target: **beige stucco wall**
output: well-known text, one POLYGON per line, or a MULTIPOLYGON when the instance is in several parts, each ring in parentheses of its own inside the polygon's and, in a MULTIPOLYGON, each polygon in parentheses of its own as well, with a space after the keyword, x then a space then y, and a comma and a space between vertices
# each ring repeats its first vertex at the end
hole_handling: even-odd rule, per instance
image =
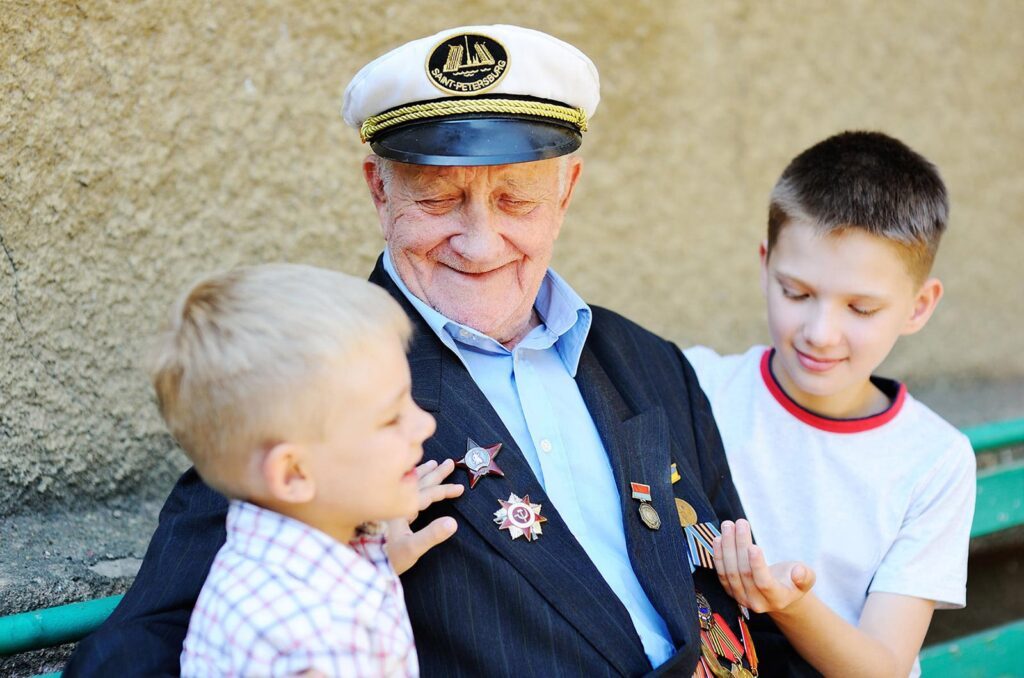
POLYGON ((152 485, 159 493, 182 463, 162 431, 137 359, 170 299, 199 272, 240 263, 284 258, 367 273, 381 245, 357 166, 366 150, 337 116, 343 86, 362 63, 405 40, 461 23, 514 22, 547 30, 583 48, 601 69, 603 101, 584 144, 585 174, 556 256, 556 265, 590 301, 614 307, 681 343, 700 341, 731 351, 765 339, 755 263, 768 190, 791 155, 842 128, 879 128, 904 139, 939 164, 953 193, 953 220, 937 266, 948 293, 930 327, 898 349, 885 370, 900 377, 1024 379, 1020 260, 1024 250, 1024 87, 1024 4, 1011 0, 984 2, 563 2, 200 2, 49 2, 0 0, 0 485, 0 515, 50 502, 73 502, 152 485))

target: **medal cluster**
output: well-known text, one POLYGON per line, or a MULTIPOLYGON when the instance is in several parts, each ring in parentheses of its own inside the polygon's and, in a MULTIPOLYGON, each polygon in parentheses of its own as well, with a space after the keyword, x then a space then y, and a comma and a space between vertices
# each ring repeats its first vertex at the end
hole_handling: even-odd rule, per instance
MULTIPOLYGON (((757 678, 758 660, 744 616, 738 617, 741 639, 737 637, 721 615, 713 611, 706 597, 696 591, 696 603, 700 632, 701 653, 692 678, 757 678)), ((700 522, 696 509, 685 500, 677 497, 674 501, 680 526, 685 534, 691 573, 698 568, 714 569, 714 539, 721 534, 716 524, 710 521, 700 522)), ((536 541, 543 533, 543 525, 548 519, 541 514, 542 504, 531 502, 529 495, 519 496, 511 492, 507 500, 498 500, 500 507, 494 514, 494 522, 500 530, 507 530, 513 540, 521 537, 528 542, 536 541)), ((485 476, 503 477, 504 473, 495 461, 502 446, 498 443, 482 446, 468 438, 464 457, 455 461, 457 466, 467 471, 471 490, 485 476)), ((639 501, 638 511, 641 522, 650 530, 657 531, 662 527, 662 520, 655 508, 650 485, 632 480, 630 487, 632 498, 639 501)), ((673 485, 681 479, 677 464, 671 464, 670 480, 673 485)), ((745 616, 745 608, 740 608, 745 616)))
POLYGON ((742 640, 737 638, 723 618, 712 610, 710 604, 702 594, 696 593, 697 612, 701 630, 701 656, 692 678, 756 678, 758 661, 747 626, 743 618, 739 617, 742 640), (745 655, 750 669, 745 668, 743 661, 745 655), (729 668, 722 664, 722 659, 729 664, 729 668))

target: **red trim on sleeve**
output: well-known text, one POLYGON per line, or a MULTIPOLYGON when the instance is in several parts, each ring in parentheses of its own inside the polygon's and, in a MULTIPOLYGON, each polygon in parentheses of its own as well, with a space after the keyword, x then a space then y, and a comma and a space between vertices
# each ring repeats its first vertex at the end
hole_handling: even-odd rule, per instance
POLYGON ((775 349, 769 347, 763 354, 760 366, 761 374, 766 387, 780 405, 788 412, 805 424, 824 431, 835 433, 859 433, 877 428, 891 421, 901 410, 906 398, 907 391, 905 385, 900 384, 897 394, 890 406, 880 413, 868 417, 852 419, 837 419, 825 417, 811 412, 795 402, 787 395, 771 372, 770 359, 775 349))

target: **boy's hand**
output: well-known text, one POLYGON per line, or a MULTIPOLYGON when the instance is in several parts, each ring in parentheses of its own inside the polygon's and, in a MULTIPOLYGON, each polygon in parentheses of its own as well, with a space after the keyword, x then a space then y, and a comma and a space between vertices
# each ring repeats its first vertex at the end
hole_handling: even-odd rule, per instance
POLYGON ((716 571, 723 588, 740 604, 755 612, 773 612, 785 609, 802 598, 813 586, 816 578, 815 573, 803 563, 790 561, 767 565, 762 550, 753 544, 749 522, 741 518, 735 524, 730 521, 723 521, 721 528, 722 536, 714 539, 714 559, 716 571))
MULTIPOLYGON (((438 518, 417 532, 411 531, 410 524, 419 513, 403 518, 387 521, 387 534, 386 551, 393 568, 397 574, 402 574, 414 565, 422 555, 454 534, 457 528, 456 521, 450 517, 438 518)), ((419 480, 419 511, 423 511, 434 502, 460 496, 465 488, 460 484, 442 484, 441 482, 451 474, 455 467, 454 460, 448 459, 439 465, 436 461, 430 460, 416 467, 419 480)))

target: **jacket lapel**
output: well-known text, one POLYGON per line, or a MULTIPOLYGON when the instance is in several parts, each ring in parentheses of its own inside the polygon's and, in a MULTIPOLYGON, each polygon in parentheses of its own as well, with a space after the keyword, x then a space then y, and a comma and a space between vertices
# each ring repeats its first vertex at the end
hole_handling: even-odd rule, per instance
POLYGON ((687 473, 673 486, 670 479, 670 466, 673 460, 668 423, 660 406, 647 403, 635 393, 630 393, 630 406, 618 387, 629 389, 627 385, 613 383, 588 343, 582 354, 577 379, 580 390, 607 450, 619 492, 629 556, 635 573, 651 602, 665 621, 677 650, 697 640, 694 632, 696 616, 695 600, 689 594, 693 587, 684 534, 679 524, 674 496, 700 496, 700 492, 691 484, 695 474, 687 473), (632 497, 630 482, 638 482, 651 486, 651 503, 661 521, 660 529, 652 530, 643 523, 639 514, 640 502, 632 497))
POLYGON ((433 413, 437 421, 437 433, 424 444, 425 459, 461 458, 465 454, 467 438, 485 446, 502 443, 496 462, 505 476, 484 478, 470 490, 466 473, 457 469, 453 480, 467 485, 464 494, 452 503, 468 524, 539 592, 618 671, 629 676, 650 670, 650 665, 629 615, 553 506, 506 427, 459 360, 442 344, 382 268, 380 260, 370 280, 384 287, 403 307, 414 324, 414 338, 409 354, 414 399, 422 408, 433 413), (513 540, 508 530, 500 530, 494 515, 512 493, 541 505, 542 534, 532 543, 521 537, 513 540))

